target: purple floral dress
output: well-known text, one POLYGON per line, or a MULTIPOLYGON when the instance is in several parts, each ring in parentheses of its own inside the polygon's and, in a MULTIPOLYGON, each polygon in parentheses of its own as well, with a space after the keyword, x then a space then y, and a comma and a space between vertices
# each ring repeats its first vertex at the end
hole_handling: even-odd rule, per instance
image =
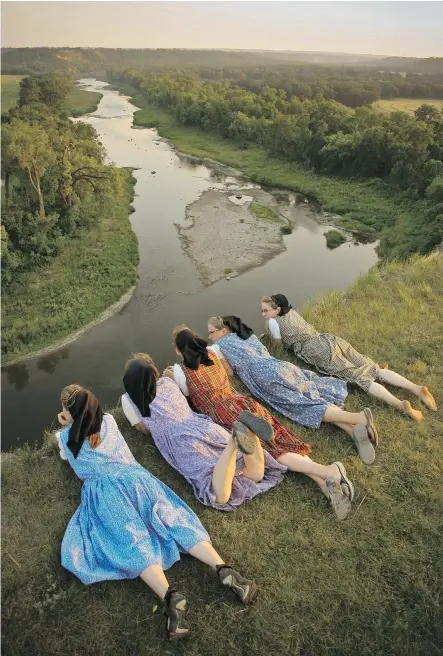
POLYGON ((186 399, 175 382, 167 377, 161 377, 157 383, 156 397, 150 405, 151 417, 143 418, 129 396, 125 395, 140 419, 140 423, 144 424, 150 431, 157 448, 168 463, 190 483, 197 498, 202 504, 226 511, 235 511, 244 501, 249 501, 257 495, 272 488, 280 483, 287 468, 276 461, 265 451, 265 472, 263 480, 256 483, 242 475, 244 464, 242 454, 238 452, 236 472, 233 482, 231 496, 227 504, 218 505, 212 485, 212 478, 214 467, 226 446, 230 435, 227 430, 216 424, 206 415, 196 413, 191 410, 186 399))

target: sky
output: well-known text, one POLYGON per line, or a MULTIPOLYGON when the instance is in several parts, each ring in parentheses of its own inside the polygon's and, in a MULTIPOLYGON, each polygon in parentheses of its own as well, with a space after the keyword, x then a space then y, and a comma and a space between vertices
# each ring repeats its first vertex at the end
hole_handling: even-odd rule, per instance
POLYGON ((34 47, 41 46, 64 47, 155 48, 216 48, 320 51, 423 57, 443 56, 443 2, 408 2, 276 1, 251 1, 149 2, 137 0, 92 2, 32 1, 2 1, 2 47, 34 47))

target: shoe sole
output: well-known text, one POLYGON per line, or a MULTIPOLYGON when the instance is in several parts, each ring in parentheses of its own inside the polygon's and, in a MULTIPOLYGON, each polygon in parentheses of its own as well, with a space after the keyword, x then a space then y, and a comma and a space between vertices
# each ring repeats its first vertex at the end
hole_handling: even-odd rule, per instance
POLYGON ((265 419, 261 417, 255 415, 249 411, 243 411, 237 419, 246 426, 261 440, 267 442, 271 441, 273 439, 274 433, 273 429, 270 423, 265 419))
POLYGON ((351 503, 347 496, 342 491, 333 478, 327 478, 326 483, 327 489, 329 493, 332 509, 337 520, 342 521, 346 519, 350 513, 351 509, 351 503))
POLYGON ((248 427, 241 422, 237 421, 233 423, 232 430, 232 434, 235 443, 241 452, 248 455, 252 455, 255 452, 257 444, 255 439, 249 435, 249 431, 248 427))
POLYGON ((375 451, 373 446, 369 438, 368 432, 366 427, 362 424, 358 424, 354 427, 353 434, 353 438, 360 458, 365 465, 370 465, 374 462, 375 458, 375 451))
MULTIPOLYGON (((171 616, 167 614, 167 633, 170 640, 178 640, 187 637, 190 633, 192 629, 183 629, 179 632, 170 630, 171 622, 171 616)), ((187 611, 188 603, 186 599, 183 599, 184 607, 180 608, 176 607, 173 612, 174 612, 176 622, 178 625, 185 619, 187 611)))

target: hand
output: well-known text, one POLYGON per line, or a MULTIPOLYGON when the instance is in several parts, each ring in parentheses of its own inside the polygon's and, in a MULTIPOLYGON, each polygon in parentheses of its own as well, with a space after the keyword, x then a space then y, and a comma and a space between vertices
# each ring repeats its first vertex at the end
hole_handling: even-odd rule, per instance
POLYGON ((171 365, 164 370, 162 375, 169 378, 174 379, 174 375, 173 368, 171 365))
POLYGON ((62 426, 68 426, 71 422, 64 414, 63 412, 60 412, 57 416, 59 423, 62 426))

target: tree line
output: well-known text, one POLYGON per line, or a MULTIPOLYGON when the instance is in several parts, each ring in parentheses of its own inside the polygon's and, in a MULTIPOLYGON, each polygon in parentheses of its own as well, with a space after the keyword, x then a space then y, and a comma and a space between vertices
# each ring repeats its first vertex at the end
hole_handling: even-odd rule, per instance
POLYGON ((122 80, 136 87, 154 104, 172 110, 180 123, 216 133, 235 142, 239 148, 247 149, 251 145, 258 145, 266 149, 269 155, 300 164, 315 171, 349 179, 377 179, 394 188, 410 199, 424 199, 423 221, 427 223, 430 237, 424 247, 427 251, 440 242, 443 235, 443 111, 429 104, 424 104, 412 115, 399 111, 383 114, 369 107, 359 107, 354 110, 319 94, 312 99, 302 99, 287 94, 285 90, 267 86, 257 92, 246 90, 226 80, 216 82, 202 81, 191 76, 148 75, 141 71, 125 70, 116 75, 115 79, 122 80))
POLYGON ((63 107, 67 95, 73 84, 72 80, 58 73, 50 73, 26 78, 21 81, 18 105, 2 116, 2 183, 3 207, 1 232, 3 281, 6 285, 15 279, 15 274, 21 271, 33 269, 58 253, 66 239, 75 238, 77 231, 86 229, 98 221, 105 212, 112 212, 116 200, 123 197, 128 174, 112 165, 104 164, 105 152, 94 129, 86 123, 71 121, 63 107))

